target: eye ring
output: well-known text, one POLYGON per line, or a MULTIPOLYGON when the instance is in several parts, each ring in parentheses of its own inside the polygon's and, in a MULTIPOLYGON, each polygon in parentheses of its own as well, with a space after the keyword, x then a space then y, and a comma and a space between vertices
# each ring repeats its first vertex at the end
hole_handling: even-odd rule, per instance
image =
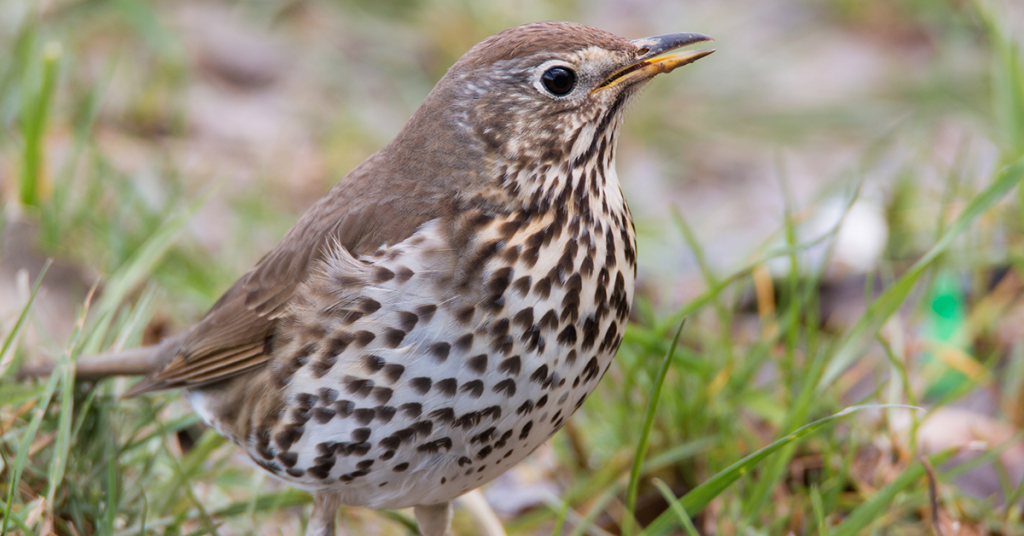
POLYGON ((546 70, 541 77, 541 81, 547 91, 556 96, 563 96, 569 93, 574 89, 577 79, 575 72, 567 67, 557 66, 546 70))

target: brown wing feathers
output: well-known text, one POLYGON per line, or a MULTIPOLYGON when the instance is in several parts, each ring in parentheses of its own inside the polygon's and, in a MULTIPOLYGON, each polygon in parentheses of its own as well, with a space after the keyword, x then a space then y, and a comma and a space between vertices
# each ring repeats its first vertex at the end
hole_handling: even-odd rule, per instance
POLYGON ((267 352, 267 342, 274 334, 278 320, 285 311, 299 285, 325 256, 329 244, 339 244, 355 255, 372 252, 385 243, 392 244, 400 242, 409 236, 423 223, 439 216, 446 204, 422 198, 405 210, 398 210, 395 204, 364 204, 362 210, 351 211, 351 203, 338 197, 340 184, 310 209, 275 249, 269 253, 248 273, 231 287, 173 351, 164 358, 165 365, 130 389, 125 396, 132 396, 153 391, 183 387, 193 387, 229 378, 261 366, 272 358, 267 352))

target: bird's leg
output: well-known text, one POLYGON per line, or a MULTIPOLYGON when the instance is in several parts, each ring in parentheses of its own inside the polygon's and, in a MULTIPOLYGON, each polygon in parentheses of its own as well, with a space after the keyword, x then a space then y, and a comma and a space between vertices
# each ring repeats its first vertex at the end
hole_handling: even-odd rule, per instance
POLYGON ((422 536, 444 536, 449 527, 451 519, 451 504, 448 502, 432 505, 421 505, 414 508, 415 515, 422 536))
POLYGON ((315 493, 313 511, 310 517, 305 534, 305 536, 335 536, 335 521, 340 502, 337 496, 329 492, 323 491, 319 491, 315 493))

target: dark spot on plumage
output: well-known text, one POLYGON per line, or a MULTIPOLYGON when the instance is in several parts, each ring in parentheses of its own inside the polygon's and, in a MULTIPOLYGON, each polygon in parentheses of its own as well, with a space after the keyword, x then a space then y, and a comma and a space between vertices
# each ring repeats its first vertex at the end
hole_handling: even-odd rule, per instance
POLYGON ((508 220, 500 224, 497 229, 498 234, 506 241, 510 240, 519 230, 525 222, 525 220, 516 218, 508 220))
POLYGON ((363 366, 369 375, 383 369, 387 362, 381 357, 377 355, 366 355, 362 357, 363 366))
MULTIPOLYGON (((484 447, 478 451, 476 456, 478 460, 482 460, 489 456, 489 454, 493 451, 493 447, 489 445, 484 447)), ((485 466, 479 468, 478 472, 483 470, 485 466)))
POLYGON ((469 351, 472 347, 474 337, 474 333, 467 333, 457 338, 454 342, 454 347, 456 351, 464 353, 469 351))
MULTIPOLYGON (((414 309, 414 313, 417 315, 418 319, 423 321, 425 323, 429 323, 432 319, 437 309, 437 305, 433 304, 426 304, 418 306, 414 309)), ((407 331, 411 330, 410 327, 407 331)))
POLYGON ((313 378, 319 379, 326 375, 333 367, 336 361, 336 356, 328 355, 314 361, 309 365, 309 369, 313 378))
POLYGON ((492 324, 491 329, 491 336, 495 338, 502 338, 508 335, 510 327, 510 322, 508 318, 503 318, 492 324))
POLYGON ((544 407, 548 401, 548 395, 545 394, 537 400, 535 406, 538 410, 539 409, 544 407))
POLYGON ((446 437, 422 444, 417 447, 417 452, 429 454, 435 454, 439 452, 443 449, 446 450, 450 450, 452 446, 452 440, 446 437))
POLYGON ((377 420, 383 423, 389 423, 393 418, 397 412, 396 408, 392 406, 380 406, 375 408, 376 412, 376 416, 377 420))
POLYGON ((348 375, 343 378, 343 382, 348 392, 353 395, 362 398, 368 397, 374 386, 373 380, 348 375))
POLYGON ((370 408, 358 408, 353 413, 353 417, 359 424, 366 425, 370 423, 374 418, 376 413, 374 409, 370 408))
POLYGON ((568 398, 569 394, 568 390, 561 395, 557 401, 557 404, 560 405, 564 404, 568 398))
POLYGON ((406 282, 416 274, 411 269, 405 266, 399 266, 395 271, 395 282, 398 284, 402 284, 406 282))
POLYGON ((487 369, 488 359, 486 354, 479 354, 479 355, 469 358, 466 362, 467 367, 476 374, 481 375, 486 372, 487 369))
POLYGON ((433 422, 425 420, 421 420, 412 424, 410 427, 416 435, 418 437, 424 437, 429 436, 433 428, 433 422))
POLYGON ((582 331, 583 338, 580 349, 585 352, 592 349, 600 332, 600 326, 594 319, 592 315, 584 320, 582 331))
POLYGON ((363 297, 358 300, 358 309, 362 312, 366 314, 371 314, 375 312, 380 309, 381 305, 378 301, 368 297, 363 297))
POLYGON ((340 400, 331 405, 335 412, 342 418, 347 418, 351 415, 355 408, 355 404, 348 400, 340 400))
POLYGON ((321 408, 315 408, 312 413, 313 418, 316 422, 320 424, 324 424, 328 422, 335 417, 336 411, 331 407, 323 407, 321 408))
MULTIPOLYGON (((577 353, 575 349, 571 349, 566 356, 566 364, 570 366, 574 364, 577 359, 577 353)), ((563 382, 564 384, 564 379, 563 382)))
POLYGON ((499 382, 493 386, 492 390, 496 393, 503 393, 507 397, 511 397, 515 395, 516 389, 516 384, 514 380, 510 379, 506 379, 499 382))
POLYGON ((370 459, 366 459, 361 461, 356 464, 356 468, 360 470, 364 470, 368 469, 373 466, 374 460, 370 459))
POLYGON ((588 382, 596 378, 600 371, 597 359, 596 357, 592 357, 588 362, 584 368, 582 373, 584 380, 584 382, 588 382))
POLYGON ((435 389, 443 395, 450 398, 455 395, 457 387, 457 381, 454 377, 437 381, 434 385, 435 389))
POLYGON ((568 324, 559 334, 557 340, 560 345, 567 346, 574 346, 577 340, 577 332, 574 324, 568 324))
POLYGON ((430 389, 432 385, 432 380, 427 377, 418 377, 410 380, 409 384, 416 392, 422 395, 426 394, 430 389))
POLYGON ((519 435, 519 440, 523 440, 527 439, 533 426, 533 421, 528 421, 523 427, 519 435))
POLYGON ((392 398, 393 394, 393 390, 390 388, 381 386, 373 387, 372 396, 378 403, 382 404, 386 404, 392 398))
POLYGON ((373 429, 366 427, 363 427, 355 429, 351 432, 351 438, 353 442, 357 443, 361 443, 367 441, 370 437, 373 429))
POLYGON ((588 251, 581 264, 580 269, 580 273, 585 277, 589 277, 593 275, 594 269, 594 265, 592 256, 588 251))
POLYGON ((482 416, 480 412, 469 412, 458 417, 452 424, 453 427, 460 427, 466 429, 474 427, 478 425, 482 416))
POLYGON ((397 348, 405 338, 406 332, 399 329, 389 327, 384 329, 382 336, 383 346, 390 349, 397 348))
POLYGON ((547 300, 550 296, 551 287, 552 283, 552 279, 549 275, 544 277, 537 281, 533 288, 533 290, 540 300, 547 300))
POLYGON ((527 268, 533 268, 536 264, 539 258, 540 246, 526 248, 520 255, 520 259, 527 268))
POLYGON ((528 414, 532 412, 534 408, 534 404, 531 400, 526 401, 518 407, 515 414, 520 415, 528 414))
POLYGON ((383 461, 387 461, 393 458, 395 454, 395 450, 387 450, 378 458, 383 461))
POLYGON ((522 243, 528 248, 538 248, 544 244, 544 229, 539 229, 526 238, 522 243))
POLYGON ((465 383, 461 386, 460 391, 464 393, 468 393, 473 398, 478 398, 482 395, 484 388, 484 383, 480 380, 472 380, 465 383))
POLYGON ((346 482, 350 482, 354 480, 354 478, 351 474, 345 473, 347 474, 343 474, 339 477, 339 481, 346 482))
POLYGON ((479 443, 483 444, 489 442, 495 434, 496 430, 496 427, 492 427, 471 438, 470 443, 472 445, 479 443))
POLYGON ((323 480, 328 478, 330 476, 330 472, 333 467, 335 462, 334 458, 331 458, 308 468, 307 472, 316 478, 323 480))
POLYGON ((502 412, 501 407, 497 405, 493 405, 483 409, 480 413, 481 418, 489 418, 493 421, 500 419, 502 412))
POLYGON ((616 323, 612 322, 609 327, 601 344, 599 347, 599 351, 602 352, 615 349, 616 347, 614 346, 617 334, 617 327, 616 323))
POLYGON ((428 347, 428 351, 434 360, 439 363, 445 362, 449 356, 451 345, 445 342, 437 342, 432 344, 428 347))
POLYGON ((576 389, 579 385, 581 381, 581 379, 578 375, 574 380, 572 387, 574 389, 576 389))
POLYGON ((527 306, 522 308, 519 312, 512 316, 512 323, 523 328, 531 326, 534 322, 534 307, 527 306))
POLYGON ((408 469, 410 463, 404 462, 394 466, 393 470, 396 472, 403 472, 408 469))
MULTIPOLYGON (((607 306, 607 292, 604 286, 599 284, 599 286, 595 289, 594 298, 594 303, 599 307, 603 305, 607 306)), ((599 320, 602 318, 598 315, 597 319, 599 320)))
POLYGON ((416 418, 420 416, 422 412, 422 405, 418 403, 405 403, 397 408, 404 413, 407 417, 412 418, 416 418))
POLYGON ((532 278, 528 275, 518 277, 512 285, 512 289, 518 293, 519 295, 524 297, 528 294, 530 289, 532 285, 532 278))
POLYGON ((397 313, 398 321, 398 328, 407 333, 413 330, 419 320, 419 316, 415 313, 408 311, 401 311, 397 313))
POLYGON ((499 295, 504 293, 510 284, 510 283, 514 274, 511 267, 505 267, 494 271, 488 282, 487 287, 490 293, 499 295))
POLYGON ((484 307, 487 312, 493 315, 497 314, 505 307, 506 300, 503 294, 491 294, 483 304, 484 307))
POLYGON ((468 324, 472 319, 474 315, 475 311, 475 306, 466 306, 461 309, 455 313, 455 319, 462 324, 468 324))
POLYGON ((560 321, 568 321, 574 323, 579 319, 579 313, 580 299, 579 292, 575 291, 568 291, 564 296, 562 302, 562 306, 563 308, 560 317, 560 321))
POLYGON ((282 452, 277 455, 277 459, 286 467, 290 468, 295 466, 298 460, 298 453, 292 452, 282 452))
POLYGON ((542 339, 540 330, 538 326, 534 325, 524 331, 519 340, 524 343, 524 350, 527 352, 535 352, 541 344, 543 339, 542 339))
POLYGON ((372 272, 373 282, 376 284, 381 284, 389 281, 395 277, 395 273, 385 267, 381 266, 375 266, 372 272))
POLYGON ((356 443, 349 445, 347 450, 348 454, 358 456, 364 456, 368 453, 371 448, 370 443, 365 441, 356 443))
POLYGON ((317 404, 318 396, 308 393, 298 393, 294 399, 296 409, 301 409, 303 412, 308 411, 317 404))
POLYGON ((514 376, 519 374, 521 367, 521 360, 520 356, 516 355, 503 360, 498 366, 498 371, 502 373, 514 376))
POLYGON ((382 374, 387 381, 391 384, 396 383, 401 377, 405 370, 405 366, 395 363, 391 363, 384 366, 382 370, 382 374))
POLYGON ((286 473, 291 476, 297 478, 302 477, 305 473, 306 472, 302 469, 296 468, 290 468, 286 470, 286 473))
POLYGON ((522 245, 517 245, 514 247, 506 247, 501 255, 502 263, 510 265, 514 264, 518 260, 520 255, 523 250, 522 245))
POLYGON ((586 399, 589 393, 586 393, 580 397, 574 406, 574 411, 579 409, 582 405, 586 399))
MULTIPOLYGON (((392 453, 400 447, 401 441, 399 437, 393 434, 381 440, 378 444, 378 446, 392 453)), ((386 458, 381 459, 390 459, 390 457, 386 458)))
POLYGON ((432 411, 428 416, 432 419, 438 422, 443 423, 452 423, 455 419, 455 414, 454 409, 449 407, 450 408, 442 408, 432 411))
POLYGON ((565 274, 572 273, 573 271, 575 261, 575 257, 569 249, 565 249, 556 266, 557 272, 553 270, 549 275, 557 275, 557 281, 560 285, 564 285, 566 282, 566 278, 565 274))
POLYGON ((495 337, 490 347, 493 353, 499 356, 506 356, 510 354, 514 347, 514 340, 511 335, 507 335, 502 338, 495 337))
POLYGON ((615 246, 613 236, 610 232, 606 236, 606 242, 605 265, 608 268, 613 268, 616 266, 617 262, 615 246))
POLYGON ((304 432, 304 427, 300 425, 298 426, 288 425, 274 436, 274 441, 278 446, 280 451, 286 451, 297 441, 301 438, 304 432))
POLYGON ((530 377, 530 380, 539 384, 544 382, 547 378, 549 373, 548 364, 543 364, 532 373, 530 377))
POLYGON ((354 342, 355 346, 361 348, 374 341, 377 336, 374 332, 365 330, 355 331, 355 334, 350 337, 346 343, 346 345, 350 342, 354 342))
POLYGON ((311 343, 304 344, 297 352, 294 357, 294 362, 297 368, 304 366, 308 361, 311 355, 317 354, 321 346, 315 342, 309 342, 311 343))

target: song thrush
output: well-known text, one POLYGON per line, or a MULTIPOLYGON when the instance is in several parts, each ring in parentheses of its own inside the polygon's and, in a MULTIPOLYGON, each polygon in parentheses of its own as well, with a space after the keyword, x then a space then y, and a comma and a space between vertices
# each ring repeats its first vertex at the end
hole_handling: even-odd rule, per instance
POLYGON ((228 290, 197 325, 160 345, 81 363, 82 375, 106 373, 111 362, 131 361, 136 370, 153 370, 126 395, 182 387, 201 418, 243 448, 266 471, 316 495, 308 535, 332 534, 338 505, 396 508, 414 506, 423 535, 440 536, 449 526, 449 500, 487 483, 523 459, 562 426, 592 392, 620 344, 631 305, 636 265, 634 228, 613 164, 624 109, 650 78, 710 54, 710 50, 665 53, 710 38, 687 32, 630 41, 581 24, 547 21, 500 32, 473 47, 446 73, 395 139, 348 174, 301 218, 283 241, 228 290))

